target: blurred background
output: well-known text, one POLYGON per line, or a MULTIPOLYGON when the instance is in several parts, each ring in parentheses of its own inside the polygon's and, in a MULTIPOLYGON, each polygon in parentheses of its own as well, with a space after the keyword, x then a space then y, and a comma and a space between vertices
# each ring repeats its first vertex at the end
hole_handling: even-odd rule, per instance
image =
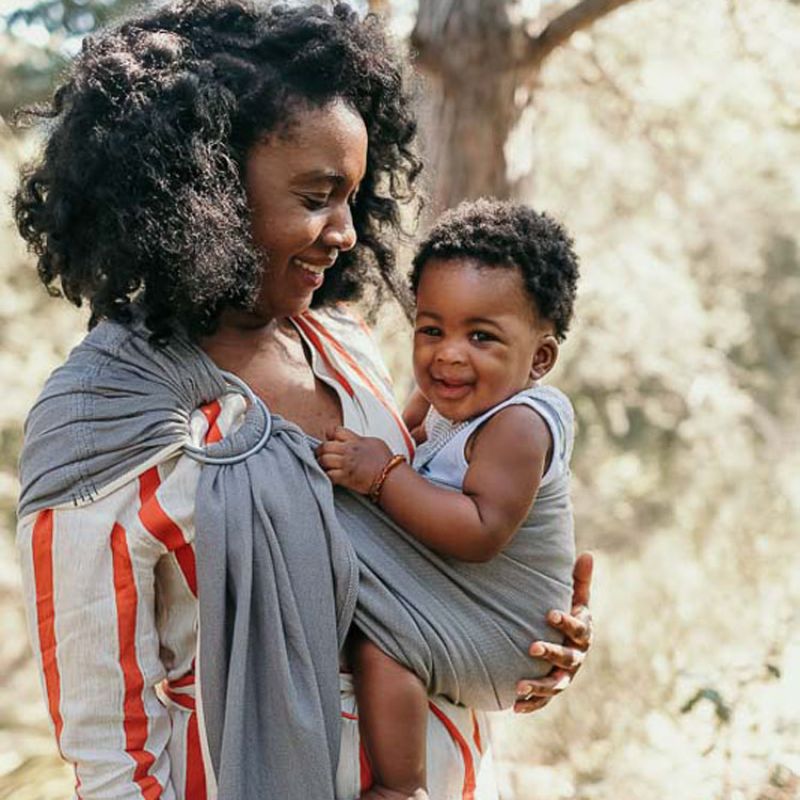
MULTIPOLYGON (((580 424, 573 467, 579 546, 594 552, 596 644, 574 687, 545 710, 531 717, 498 716, 493 729, 502 800, 663 800, 789 800, 800 795, 800 153, 800 2, 786 0, 384 0, 353 4, 380 13, 416 62, 428 200, 427 217, 463 198, 487 194, 520 198, 561 218, 575 236, 584 267, 576 320, 553 380, 573 398, 580 424)), ((82 335, 84 313, 47 296, 13 230, 7 201, 20 166, 35 153, 41 135, 0 123, 0 418, 0 798, 49 800, 70 795, 73 777, 58 759, 27 642, 14 544, 15 467, 24 415, 50 371, 82 335)), ((86 33, 130 10, 130 0, 48 0, 28 7, 0 0, 0 114, 7 123, 15 107, 46 98, 59 71, 86 33)), ((402 395, 408 386, 410 335, 390 308, 378 323, 378 333, 402 395)))

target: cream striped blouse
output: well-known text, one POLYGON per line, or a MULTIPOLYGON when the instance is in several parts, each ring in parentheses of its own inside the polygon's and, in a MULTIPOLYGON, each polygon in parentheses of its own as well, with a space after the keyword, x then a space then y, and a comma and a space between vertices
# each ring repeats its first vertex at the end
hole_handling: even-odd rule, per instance
MULTIPOLYGON (((174 456, 120 482, 88 506, 48 508, 21 520, 17 529, 30 634, 60 755, 75 766, 76 798, 207 800, 217 796, 205 749, 196 664, 198 615, 193 516, 200 465, 186 456, 174 456)), ((292 320, 312 352, 312 369, 340 396, 345 425, 359 433, 383 438, 394 452, 413 455, 413 443, 399 415, 381 357, 367 327, 344 305, 329 310, 306 313, 292 320)), ((428 771, 431 795, 441 800, 496 799, 490 759, 484 757, 485 725, 482 716, 437 698, 429 704, 428 771)), ((337 800, 351 800, 370 784, 370 768, 359 742, 357 712, 349 675, 342 673, 342 741, 337 781, 337 800)), ((245 406, 239 395, 230 395, 197 410, 190 421, 194 444, 217 442, 240 419, 245 406)))

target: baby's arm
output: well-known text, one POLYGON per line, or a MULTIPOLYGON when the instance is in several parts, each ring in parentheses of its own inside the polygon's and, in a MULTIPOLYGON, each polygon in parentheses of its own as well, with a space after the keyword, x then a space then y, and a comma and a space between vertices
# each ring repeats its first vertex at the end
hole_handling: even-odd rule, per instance
MULTIPOLYGON (((402 528, 436 552, 466 561, 488 561, 502 550, 524 519, 536 494, 543 472, 551 437, 547 425, 539 415, 528 407, 515 405, 502 410, 489 419, 475 436, 462 492, 438 487, 419 475, 407 464, 401 464, 388 473, 379 496, 379 505, 402 528)), ((334 483, 366 495, 391 457, 389 449, 382 440, 363 437, 338 427, 333 436, 319 447, 317 453, 320 463, 334 483)))

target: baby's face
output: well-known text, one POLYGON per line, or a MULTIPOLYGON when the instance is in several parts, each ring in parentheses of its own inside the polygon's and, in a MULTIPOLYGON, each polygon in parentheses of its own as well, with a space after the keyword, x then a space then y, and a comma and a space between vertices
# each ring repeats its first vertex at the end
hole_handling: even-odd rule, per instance
POLYGON ((528 386, 548 371, 554 362, 558 347, 550 324, 539 320, 525 289, 520 271, 511 267, 488 267, 468 258, 432 259, 425 264, 418 284, 414 344, 414 369, 417 385, 438 412, 450 420, 459 421, 476 416, 528 386))

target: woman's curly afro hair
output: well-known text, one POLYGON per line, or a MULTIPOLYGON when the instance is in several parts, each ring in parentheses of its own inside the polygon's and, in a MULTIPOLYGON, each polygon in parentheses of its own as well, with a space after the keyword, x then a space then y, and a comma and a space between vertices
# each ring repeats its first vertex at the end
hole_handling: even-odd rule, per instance
POLYGON ((552 322, 559 342, 564 339, 571 322, 579 272, 579 262, 573 246, 573 240, 562 225, 545 213, 539 213, 522 204, 488 199, 482 199, 472 202, 465 202, 443 215, 419 247, 413 262, 411 285, 415 295, 425 265, 432 259, 468 258, 486 267, 516 268, 520 271, 527 292, 538 315, 552 322))
POLYGON ((294 108, 321 107, 338 98, 350 104, 364 119, 369 139, 367 170, 352 211, 359 245, 341 256, 314 299, 316 305, 357 298, 367 283, 403 296, 387 235, 399 230, 399 204, 413 196, 413 183, 422 165, 411 149, 416 129, 398 60, 388 45, 379 21, 371 15, 362 21, 345 3, 332 8, 274 6, 264 9, 244 0, 183 0, 87 39, 48 107, 27 111, 52 121, 42 158, 25 172, 13 203, 18 230, 38 258, 38 274, 53 294, 60 291, 77 306, 87 299, 91 308, 90 328, 103 318, 130 321, 132 302, 142 307, 155 341, 166 341, 178 325, 194 338, 213 332, 225 307, 247 308, 254 302, 261 278, 262 258, 253 245, 243 179, 245 157, 254 144, 289 121, 294 108))

